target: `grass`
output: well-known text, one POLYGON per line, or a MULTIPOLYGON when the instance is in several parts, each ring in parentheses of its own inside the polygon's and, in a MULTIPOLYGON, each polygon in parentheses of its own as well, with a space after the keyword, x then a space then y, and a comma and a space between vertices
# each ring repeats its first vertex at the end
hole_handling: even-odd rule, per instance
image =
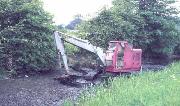
MULTIPOLYGON (((129 78, 122 77, 116 78, 115 79, 111 81, 111 85, 107 87, 105 87, 101 85, 97 87, 95 87, 87 91, 83 94, 82 94, 77 102, 77 106, 180 106, 180 63, 174 63, 167 68, 163 70, 155 72, 145 72, 140 74, 136 76, 132 76, 129 78)), ((64 103, 64 106, 72 106, 73 104, 69 101, 64 103)))

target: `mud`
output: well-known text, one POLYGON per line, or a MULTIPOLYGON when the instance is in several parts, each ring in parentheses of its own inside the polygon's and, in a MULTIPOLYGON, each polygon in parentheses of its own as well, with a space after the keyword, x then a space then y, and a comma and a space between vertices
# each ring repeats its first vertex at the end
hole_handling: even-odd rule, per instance
MULTIPOLYGON (((20 78, 10 79, 6 79, 0 80, 0 106, 61 106, 64 101, 68 99, 69 99, 76 102, 77 98, 82 91, 84 91, 84 86, 73 86, 65 84, 65 85, 56 80, 54 80, 54 78, 59 76, 63 73, 59 71, 53 71, 55 72, 47 73, 42 75, 26 76, 20 78)), ((143 65, 143 71, 152 70, 160 70, 166 67, 162 65, 143 65)), ((101 79, 99 79, 94 82, 90 82, 91 84, 95 84, 96 85, 101 83, 101 79)), ((81 79, 80 79, 79 80, 81 83, 85 81, 81 79)))
POLYGON ((10 79, 6 79, 0 80, 0 106, 60 106, 66 99, 75 100, 82 90, 82 88, 73 87, 71 86, 67 86, 63 85, 58 82, 52 79, 60 73, 58 72, 54 72, 49 74, 44 75, 40 75, 32 76, 28 77, 28 76, 22 78, 10 79))
POLYGON ((167 66, 165 65, 157 65, 145 64, 146 65, 142 65, 142 70, 145 71, 158 71, 163 69, 167 66))

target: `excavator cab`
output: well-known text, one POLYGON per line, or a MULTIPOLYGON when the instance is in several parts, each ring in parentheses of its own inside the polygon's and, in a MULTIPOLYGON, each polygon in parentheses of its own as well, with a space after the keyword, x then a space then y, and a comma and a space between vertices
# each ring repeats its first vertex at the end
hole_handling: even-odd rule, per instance
POLYGON ((141 60, 142 50, 140 49, 133 49, 132 45, 128 44, 128 42, 126 41, 110 41, 109 44, 108 50, 106 52, 105 58, 106 66, 106 70, 104 71, 109 72, 128 72, 137 71, 141 70, 141 60))

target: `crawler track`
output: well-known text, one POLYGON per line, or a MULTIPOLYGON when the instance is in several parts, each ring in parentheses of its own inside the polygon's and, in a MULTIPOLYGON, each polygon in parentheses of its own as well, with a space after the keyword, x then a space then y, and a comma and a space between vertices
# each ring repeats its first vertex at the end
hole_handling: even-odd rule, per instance
MULTIPOLYGON (((79 87, 91 85, 96 85, 102 82, 102 81, 106 81, 107 79, 111 77, 111 78, 116 77, 123 75, 128 76, 131 74, 129 73, 109 73, 103 72, 103 69, 101 68, 96 69, 84 68, 80 68, 76 71, 78 71, 78 74, 68 75, 62 75, 55 78, 54 79, 59 81, 61 84, 70 86, 79 87)), ((162 69, 166 66, 160 65, 143 65, 142 68, 143 71, 157 71, 162 69)), ((73 72, 76 73, 75 69, 73 72)))

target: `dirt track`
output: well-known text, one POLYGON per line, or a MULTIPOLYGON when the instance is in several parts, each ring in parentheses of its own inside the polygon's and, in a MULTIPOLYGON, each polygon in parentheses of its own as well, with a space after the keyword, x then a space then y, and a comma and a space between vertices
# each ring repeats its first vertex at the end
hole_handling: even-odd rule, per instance
POLYGON ((0 106, 59 106, 63 103, 65 99, 70 98, 68 99, 74 100, 82 90, 82 88, 78 88, 66 86, 61 84, 57 81, 53 80, 53 79, 58 73, 57 72, 53 73, 39 76, 38 75, 34 76, 21 78, 15 79, 8 79, 0 80, 0 106))

